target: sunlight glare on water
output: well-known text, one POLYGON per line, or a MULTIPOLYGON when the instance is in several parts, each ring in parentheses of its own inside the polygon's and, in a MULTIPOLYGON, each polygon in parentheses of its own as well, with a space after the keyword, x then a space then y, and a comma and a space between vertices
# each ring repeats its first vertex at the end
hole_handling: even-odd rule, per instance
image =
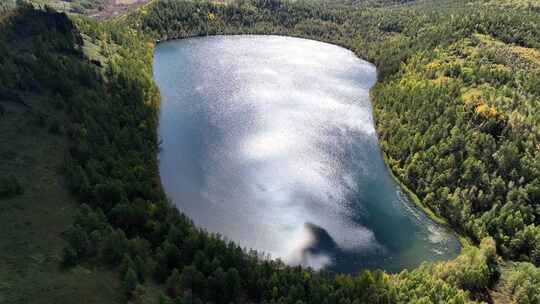
POLYGON ((301 264, 317 268, 328 267, 336 271, 353 272, 366 267, 396 271, 429 260, 452 258, 459 252, 459 244, 452 234, 432 222, 423 214, 409 205, 389 175, 380 154, 369 99, 369 90, 376 82, 376 71, 373 65, 356 57, 350 51, 330 44, 295 38, 272 36, 217 36, 160 43, 155 51, 154 76, 160 88, 162 99, 159 134, 163 142, 160 156, 160 175, 166 191, 176 205, 199 225, 213 232, 218 232, 246 247, 266 252, 291 264, 301 264))

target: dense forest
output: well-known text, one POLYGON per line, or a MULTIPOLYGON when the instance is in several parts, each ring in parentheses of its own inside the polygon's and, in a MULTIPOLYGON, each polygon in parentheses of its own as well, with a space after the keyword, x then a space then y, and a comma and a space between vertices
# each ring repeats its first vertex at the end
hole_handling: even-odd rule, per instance
POLYGON ((540 96, 540 15, 537 10, 530 8, 500 6, 495 2, 464 3, 457 1, 377 8, 366 7, 345 11, 341 7, 324 9, 315 4, 299 2, 259 1, 225 5, 161 1, 140 13, 139 20, 133 22, 158 39, 167 39, 195 35, 243 32, 284 34, 321 39, 346 46, 378 66, 379 82, 372 93, 381 145, 395 174, 430 208, 447 219, 457 228, 478 242, 484 237, 491 236, 496 240, 499 253, 505 257, 540 264, 540 210, 537 203, 540 198, 540 164, 538 103, 540 96))
MULTIPOLYGON (((62 115, 29 110, 33 123, 53 136, 65 137, 68 147, 61 172, 69 188, 81 205, 69 228, 63 234, 66 244, 60 260, 65 270, 80 265, 103 265, 119 274, 125 301, 172 303, 462 303, 481 301, 540 303, 540 261, 540 148, 539 141, 540 59, 540 17, 538 5, 516 1, 427 1, 404 3, 397 1, 371 1, 348 4, 299 1, 255 0, 212 2, 162 0, 152 2, 129 14, 103 23, 81 16, 68 16, 48 8, 40 9, 21 3, 16 10, 6 7, 0 21, 0 117, 10 117, 14 103, 27 108, 27 99, 36 97, 62 115), (158 142, 156 131, 160 95, 151 77, 152 53, 155 41, 193 36, 235 33, 281 34, 316 39, 342 45, 378 65, 379 81, 371 92, 380 142, 391 170, 427 207, 448 220, 451 226, 474 241, 453 261, 428 264, 396 274, 367 270, 352 276, 289 266, 195 227, 191 221, 169 203, 160 185, 157 162, 158 142)), ((30 190, 24 179, 8 175, 0 180, 0 200, 10 200, 30 190)))

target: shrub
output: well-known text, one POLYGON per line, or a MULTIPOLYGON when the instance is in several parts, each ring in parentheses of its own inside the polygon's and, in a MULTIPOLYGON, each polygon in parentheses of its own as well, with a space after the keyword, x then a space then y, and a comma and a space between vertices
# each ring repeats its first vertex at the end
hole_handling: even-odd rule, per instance
POLYGON ((16 177, 12 176, 10 176, 6 177, 0 178, 0 199, 4 199, 13 197, 21 194, 25 191, 24 190, 22 186, 16 177))
POLYGON ((50 125, 49 127, 49 131, 51 134, 58 135, 62 133, 62 130, 60 125, 58 121, 54 120, 50 125))

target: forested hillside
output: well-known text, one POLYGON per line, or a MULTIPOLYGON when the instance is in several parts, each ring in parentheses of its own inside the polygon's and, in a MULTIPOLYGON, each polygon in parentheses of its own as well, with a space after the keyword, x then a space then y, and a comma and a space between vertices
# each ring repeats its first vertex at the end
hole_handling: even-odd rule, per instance
MULTIPOLYGON (((37 127, 66 139, 66 156, 61 173, 79 202, 84 204, 63 236, 67 244, 62 253, 62 265, 67 273, 76 265, 102 265, 119 273, 124 299, 142 302, 156 301, 161 289, 160 303, 463 303, 472 301, 538 303, 540 286, 537 267, 540 263, 540 158, 539 131, 540 69, 540 15, 535 5, 525 5, 519 1, 424 1, 405 4, 379 1, 357 3, 353 6, 329 5, 313 2, 265 0, 222 2, 162 1, 155 1, 126 16, 102 23, 81 17, 71 17, 48 10, 39 12, 25 5, 2 16, 1 21, 0 55, 0 109, 4 118, 14 114, 6 104, 26 102, 28 95, 44 97, 40 104, 49 105, 61 114, 35 116, 37 127), (159 95, 151 77, 151 60, 154 41, 200 35, 231 33, 285 34, 340 44, 378 65, 379 81, 371 93, 380 140, 390 168, 431 210, 447 219, 453 228, 473 239, 475 246, 466 247, 455 261, 429 264, 397 274, 366 271, 354 276, 333 274, 284 265, 201 230, 168 202, 160 185, 157 164, 158 145, 156 132, 159 95), (14 41, 24 46, 24 51, 10 48, 14 41), (521 263, 503 262, 498 256, 521 263)), ((14 176, 2 180, 2 202, 35 190, 29 189, 31 180, 14 176)))
POLYGON ((64 303, 84 298, 86 303, 114 303, 119 298, 116 290, 121 285, 115 273, 99 266, 75 267, 67 271, 59 267, 65 242, 62 235, 71 225, 78 210, 79 204, 66 187, 66 179, 63 173, 72 142, 69 138, 71 126, 67 121, 74 105, 73 100, 78 94, 96 89, 96 72, 84 57, 80 49, 83 40, 67 16, 48 11, 39 11, 26 7, 16 11, 11 11, 0 18, 0 274, 0 303, 64 303))

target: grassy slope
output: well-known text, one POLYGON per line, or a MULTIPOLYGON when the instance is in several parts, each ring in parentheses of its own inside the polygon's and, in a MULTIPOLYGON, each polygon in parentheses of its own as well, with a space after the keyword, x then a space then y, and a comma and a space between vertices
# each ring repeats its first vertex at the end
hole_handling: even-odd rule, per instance
MULTIPOLYGON (((65 104, 60 102, 54 90, 41 88, 36 92, 26 89, 16 90, 8 95, 18 95, 21 100, 0 98, 0 177, 15 176, 24 189, 24 194, 13 197, 0 199, 0 273, 0 304, 35 303, 126 303, 125 293, 117 272, 94 263, 85 263, 74 268, 67 269, 61 265, 63 251, 66 243, 62 236, 72 225, 74 217, 80 209, 80 202, 72 194, 68 187, 64 168, 72 144, 67 133, 71 121, 66 114, 65 104), (50 131, 53 124, 59 125, 60 132, 50 131)), ((78 28, 74 31, 81 35, 83 40, 80 48, 85 56, 81 58, 60 52, 52 53, 52 57, 70 57, 82 65, 92 66, 91 61, 105 65, 113 57, 118 58, 118 46, 112 43, 94 44, 89 36, 79 33, 84 30, 78 28)), ((17 37, 17 41, 8 37, 9 59, 32 61, 33 54, 37 54, 35 42, 39 37, 17 37)), ((138 298, 144 303, 153 303, 158 299, 159 291, 150 281, 139 290, 144 294, 138 298)), ((10 12, 0 16, 0 44, 6 44, 3 34, 12 30, 9 20, 15 16, 10 12)), ((51 34, 47 31, 28 31, 36 36, 51 34)), ((26 73, 24 66, 14 73, 26 73)), ((8 69, 2 72, 10 75, 15 71, 8 69)), ((48 87, 44 83, 39 87, 48 87)))
POLYGON ((100 11, 100 7, 102 9, 107 6, 109 2, 113 2, 115 0, 51 0, 28 0, 31 2, 39 6, 47 5, 53 8, 58 11, 74 13, 79 14, 92 14, 100 11))
MULTIPOLYGON (((65 133, 55 134, 49 131, 51 123, 56 120, 62 128, 67 119, 61 110, 57 110, 53 104, 54 98, 47 92, 36 94, 19 92, 23 103, 0 98, 0 105, 5 111, 0 117, 0 176, 15 176, 24 188, 24 194, 0 201, 0 303, 120 303, 122 299, 118 291, 120 284, 116 273, 92 266, 82 267, 66 270, 61 267, 60 263, 64 242, 61 234, 71 225, 74 215, 78 209, 78 204, 68 191, 62 172, 63 165, 70 144, 65 133)), ((12 41, 11 46, 16 54, 31 50, 30 44, 26 41, 12 41)))
POLYGON ((0 243, 0 303, 82 303, 115 303, 118 298, 116 289, 120 286, 115 274, 106 270, 79 267, 68 271, 59 266, 63 246, 62 233, 70 225, 78 205, 65 187, 61 171, 69 143, 65 135, 56 135, 49 132, 47 127, 36 123, 36 111, 47 113, 49 119, 54 118, 62 121, 66 118, 55 110, 42 98, 35 96, 29 96, 23 99, 31 108, 12 102, 0 102, 6 110, 0 121, 0 175, 15 175, 23 186, 25 191, 22 195, 0 201, 0 230, 3 234, 0 243))

